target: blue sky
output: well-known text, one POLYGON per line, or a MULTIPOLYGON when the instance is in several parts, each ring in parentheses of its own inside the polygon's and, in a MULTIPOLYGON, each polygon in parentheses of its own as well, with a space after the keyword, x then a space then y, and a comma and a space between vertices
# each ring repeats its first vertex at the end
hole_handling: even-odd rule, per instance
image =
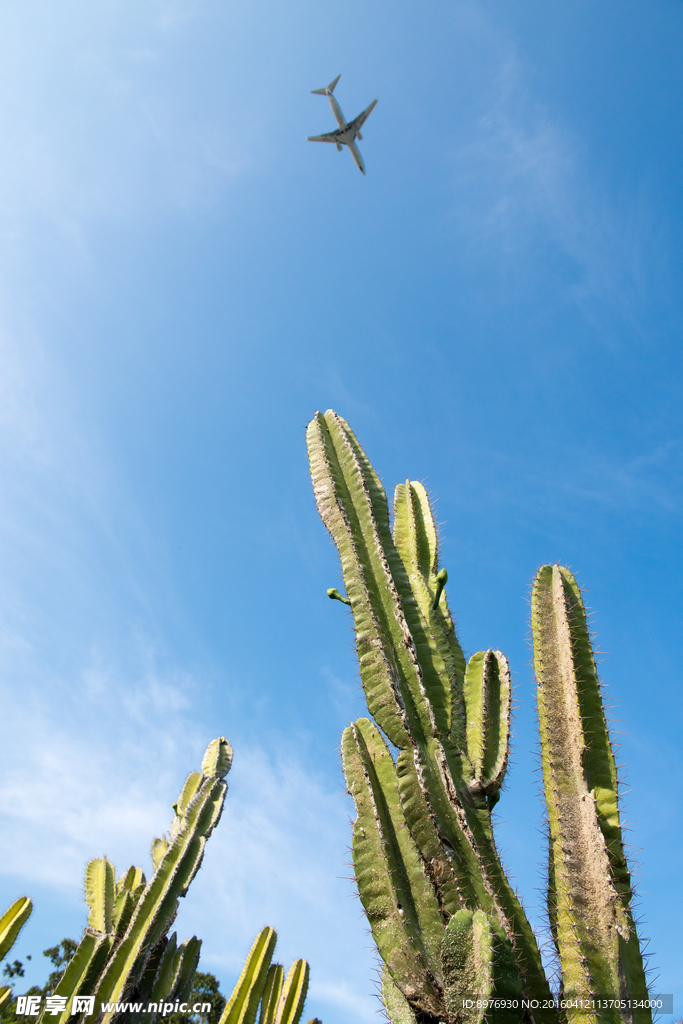
POLYGON ((229 989, 255 933, 266 923, 278 928, 280 957, 311 960, 310 1011, 329 1024, 376 1021, 375 959, 349 875, 350 803, 344 793, 337 748, 342 727, 363 712, 347 612, 324 593, 340 581, 336 556, 313 507, 303 430, 315 410, 333 407, 350 421, 389 490, 407 476, 424 481, 437 501, 451 604, 467 651, 497 646, 509 656, 518 690, 512 769, 498 811, 500 845, 539 932, 543 927, 544 851, 528 629, 528 586, 539 564, 568 563, 586 589, 618 739, 642 921, 660 991, 676 993, 676 1015, 683 1015, 680 943, 681 883, 681 439, 680 50, 683 10, 677 0, 450 0, 275 4, 272 0, 6 1, 0 10, 0 368, 0 527, 4 736, 0 758, 0 899, 30 893, 37 908, 15 951, 33 954, 31 981, 46 976, 40 950, 83 928, 82 875, 87 859, 107 853, 119 867, 148 862, 149 841, 170 824, 171 803, 211 737, 226 734, 236 750, 226 811, 178 920, 179 935, 203 937, 202 963, 229 989), (380 97, 364 132, 365 179, 346 154, 304 139, 334 127, 327 101, 310 93, 342 73, 336 95, 349 118, 380 97))

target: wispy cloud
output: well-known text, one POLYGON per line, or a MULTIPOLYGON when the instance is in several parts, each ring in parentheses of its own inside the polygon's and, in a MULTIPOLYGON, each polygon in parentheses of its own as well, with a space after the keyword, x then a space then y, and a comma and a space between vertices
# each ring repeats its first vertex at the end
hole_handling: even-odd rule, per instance
POLYGON ((532 75, 516 48, 507 40, 499 42, 498 72, 480 100, 481 115, 473 125, 470 138, 453 152, 459 201, 453 213, 468 235, 468 257, 479 255, 489 263, 493 260, 511 289, 528 288, 532 279, 539 283, 538 274, 530 274, 530 261, 541 261, 554 276, 567 302, 575 303, 591 322, 611 307, 612 314, 641 331, 639 312, 645 284, 642 266, 656 256, 655 229, 646 210, 637 203, 621 203, 589 169, 587 141, 535 94, 529 83, 532 75))

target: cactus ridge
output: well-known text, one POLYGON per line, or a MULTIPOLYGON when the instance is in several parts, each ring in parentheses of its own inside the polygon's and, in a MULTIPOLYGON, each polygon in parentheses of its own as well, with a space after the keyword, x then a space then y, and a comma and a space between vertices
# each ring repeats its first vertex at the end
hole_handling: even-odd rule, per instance
MULTIPOLYGON (((534 933, 498 857, 490 814, 501 794, 509 757, 511 702, 510 670, 503 653, 492 648, 475 654, 466 665, 446 599, 447 572, 439 566, 438 535, 424 485, 409 480, 396 486, 391 531, 387 499, 380 480, 347 423, 334 412, 316 413, 307 435, 314 491, 320 514, 339 550, 345 587, 353 614, 361 678, 372 720, 361 719, 343 731, 342 753, 347 785, 356 805, 352 852, 358 890, 384 964, 382 991, 393 1024, 484 1024, 517 1024, 522 1018, 506 1011, 465 1012, 460 1004, 467 986, 491 993, 522 993, 542 1004, 524 1012, 525 1024, 568 1024, 621 1019, 615 1010, 555 1009, 534 933), (398 749, 396 760, 381 733, 398 749)), ((569 571, 548 565, 539 571, 531 600, 544 780, 548 809, 550 855, 548 909, 562 973, 562 992, 577 996, 595 994, 647 998, 640 950, 630 907, 631 884, 620 832, 616 771, 579 587, 569 571)), ((650 1024, 649 1010, 627 1016, 628 1024, 650 1024)))
POLYGON ((305 960, 299 959, 292 964, 283 985, 276 1012, 274 1024, 298 1024, 301 1016, 309 982, 309 965, 305 960))
POLYGON ((220 1024, 255 1024, 256 1016, 265 987, 272 958, 277 940, 277 934, 273 928, 266 927, 259 934, 253 944, 239 979, 220 1019, 220 1024))

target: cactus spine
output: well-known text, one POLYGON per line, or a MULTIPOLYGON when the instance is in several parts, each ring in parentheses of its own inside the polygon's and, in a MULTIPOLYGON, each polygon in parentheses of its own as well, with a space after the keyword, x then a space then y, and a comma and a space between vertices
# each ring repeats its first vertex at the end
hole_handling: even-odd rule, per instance
MULTIPOLYGON (((497 855, 490 814, 499 797, 508 761, 511 688, 507 660, 498 650, 475 653, 466 665, 443 591, 448 573, 439 567, 436 529, 425 488, 410 480, 395 489, 393 532, 383 486, 347 423, 332 411, 316 414, 307 435, 313 485, 319 511, 338 548, 346 587, 346 603, 351 604, 360 672, 372 720, 362 719, 348 727, 341 738, 347 787, 356 801, 357 817, 353 834, 353 861, 360 896, 385 966, 381 991, 393 1024, 509 1024, 522 1019, 522 1010, 473 1010, 462 1001, 470 996, 506 998, 527 996, 523 1017, 531 1023, 619 1019, 618 1011, 555 1009, 535 937, 497 855)), ((565 993, 647 997, 637 937, 628 906, 630 888, 616 810, 616 777, 593 665, 594 688, 577 698, 593 664, 576 584, 567 611, 570 632, 563 638, 546 599, 534 588, 534 635, 548 678, 539 672, 539 682, 556 712, 547 717, 539 696, 546 787, 555 795, 549 801, 551 851, 550 896, 552 927, 563 972, 565 993), (550 682, 568 671, 566 653, 557 654, 557 644, 572 645, 579 681, 574 689, 583 723, 583 748, 557 709, 562 682, 550 682), (584 758, 574 762, 570 780, 562 774, 563 743, 584 758), (578 924, 584 903, 599 899, 594 909, 602 931, 595 933, 588 917, 578 924), (590 942, 610 946, 606 958, 590 942), (575 865, 592 857, 590 871, 575 865), (579 765, 584 764, 583 788, 579 784, 579 765)), ((650 1011, 625 1015, 646 1024, 650 1011)))

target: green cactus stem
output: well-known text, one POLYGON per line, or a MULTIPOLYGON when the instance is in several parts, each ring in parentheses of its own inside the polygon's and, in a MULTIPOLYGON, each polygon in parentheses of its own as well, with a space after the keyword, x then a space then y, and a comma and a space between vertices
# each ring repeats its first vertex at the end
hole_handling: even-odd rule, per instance
MULTIPOLYGON (((385 493, 377 475, 347 423, 332 411, 314 418, 307 435, 314 491, 321 515, 339 550, 345 586, 353 613, 361 678, 369 709, 379 729, 399 751, 396 761, 363 719, 344 733, 342 745, 347 783, 356 803, 358 818, 354 834, 354 863, 360 896, 391 978, 415 1011, 426 1020, 447 1020, 440 950, 450 916, 462 909, 489 913, 510 941, 520 979, 542 1000, 551 997, 535 937, 497 856, 490 816, 506 772, 509 735, 510 689, 508 665, 498 651, 476 655, 467 671, 445 596, 446 572, 439 569, 437 534, 426 491, 421 484, 409 481, 396 487, 393 532, 385 493)), ((552 1010, 537 1020, 556 1020, 552 1010)))
POLYGON ((28 919, 33 909, 32 902, 28 897, 19 897, 0 918, 0 960, 4 959, 13 946, 20 931, 28 919))
MULTIPOLYGON (((4 959, 13 946, 21 930, 32 912, 32 901, 27 897, 19 897, 0 918, 0 961, 4 959)), ((0 1010, 12 997, 12 986, 0 986, 0 1010)))
POLYGON ((266 927, 258 935, 248 955, 240 977, 220 1019, 220 1024, 255 1024, 258 1015, 259 1024, 299 1024, 308 990, 309 966, 305 960, 295 960, 285 978, 283 965, 271 963, 278 936, 273 928, 266 927))
MULTIPOLYGON (((574 576, 564 567, 546 565, 539 570, 532 590, 532 623, 545 796, 548 811, 550 879, 548 903, 552 931, 562 966, 564 993, 586 1000, 596 993, 607 999, 648 1000, 645 973, 631 908, 632 888, 620 831, 617 776, 581 594, 574 576)), ((650 1011, 635 1011, 633 1021, 650 1021, 650 1011)), ((601 1019, 619 1019, 619 1013, 605 1013, 601 1019)))
POLYGON ((220 1020, 220 1024, 255 1024, 260 1003, 265 990, 272 958, 277 940, 277 934, 273 928, 266 927, 258 935, 247 957, 241 974, 230 998, 227 1003, 220 1020))
MULTIPOLYGON (((533 931, 498 859, 490 814, 501 794, 509 757, 511 690, 509 666, 502 652, 492 649, 474 654, 466 665, 446 599, 447 572, 439 567, 438 537, 424 485, 410 480, 395 487, 393 526, 382 484, 346 421, 333 412, 317 413, 306 433, 313 485, 319 512, 339 551, 345 587, 353 614, 360 674, 372 720, 361 719, 343 731, 342 754, 348 789, 356 805, 352 852, 358 890, 384 965, 382 992, 392 1024, 582 1024, 589 1021, 609 1024, 623 1017, 613 1009, 555 1006, 533 931), (466 996, 523 998, 524 1007, 463 1006, 466 996)), ((550 830, 550 919, 562 974, 562 993, 586 998, 648 998, 637 936, 630 909, 631 883, 620 837, 615 770, 580 595, 571 574, 557 567, 543 568, 533 589, 532 612, 544 770, 550 830)), ((629 1024, 650 1024, 649 1010, 624 1014, 629 1024)))

